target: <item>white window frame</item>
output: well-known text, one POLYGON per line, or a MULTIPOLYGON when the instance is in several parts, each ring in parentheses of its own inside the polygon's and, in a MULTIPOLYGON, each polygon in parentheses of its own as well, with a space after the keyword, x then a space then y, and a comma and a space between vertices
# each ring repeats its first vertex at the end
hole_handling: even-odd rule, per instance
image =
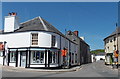
POLYGON ((51 45, 53 48, 56 44, 56 37, 57 36, 53 35, 51 37, 51 45), (54 43, 54 44, 53 45, 53 43, 54 43))
POLYGON ((38 33, 31 33, 31 45, 34 46, 38 45, 38 33), (33 35, 36 34, 37 36, 36 38, 33 39, 33 35), (37 41, 35 42, 35 41, 37 41), (33 41, 34 41, 34 42, 33 41), (35 43, 36 43, 36 44, 35 43))

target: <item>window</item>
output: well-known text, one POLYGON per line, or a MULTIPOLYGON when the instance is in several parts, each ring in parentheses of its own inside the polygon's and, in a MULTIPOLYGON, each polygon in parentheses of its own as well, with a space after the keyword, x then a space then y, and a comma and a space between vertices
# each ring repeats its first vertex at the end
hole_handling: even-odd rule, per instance
POLYGON ((116 45, 114 45, 114 50, 116 50, 116 45))
POLYGON ((57 62, 58 58, 58 54, 57 56, 58 53, 54 51, 51 51, 49 55, 50 55, 50 59, 49 62, 52 63, 58 63, 58 60, 57 62))
POLYGON ((112 39, 110 39, 110 42, 112 42, 112 39))
POLYGON ((116 37, 114 37, 114 41, 116 41, 116 37))
POLYGON ((16 60, 16 52, 15 51, 11 51, 10 54, 10 62, 15 62, 16 60))
POLYGON ((75 63, 77 63, 77 54, 75 54, 75 63))
POLYGON ((56 37, 52 35, 52 46, 55 46, 56 41, 56 37))
POLYGON ((106 43, 109 43, 109 39, 108 40, 107 38, 106 43))
POLYGON ((32 33, 32 45, 38 45, 38 33, 32 33))
POLYGON ((72 53, 72 65, 74 62, 74 53, 72 53))
POLYGON ((44 51, 32 51, 31 54, 31 64, 37 64, 44 63, 44 51))

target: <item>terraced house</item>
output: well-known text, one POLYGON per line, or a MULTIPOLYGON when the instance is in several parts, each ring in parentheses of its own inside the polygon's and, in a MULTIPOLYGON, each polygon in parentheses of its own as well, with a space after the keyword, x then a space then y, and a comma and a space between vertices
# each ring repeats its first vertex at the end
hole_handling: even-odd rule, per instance
MULTIPOLYGON (((53 26, 42 18, 40 16, 22 23, 19 23, 16 13, 9 13, 9 16, 6 16, 5 19, 4 30, 0 35, 0 52, 1 58, 0 56, 1 64, 10 66, 19 67, 26 67, 24 68, 31 67, 41 67, 45 68, 56 67, 62 67, 63 65, 67 66, 68 65, 70 66, 79 65, 79 63, 80 59, 78 59, 80 55, 79 56, 78 47, 78 43, 74 42, 76 41, 71 40, 66 36, 63 34, 53 26), (63 56, 63 52, 60 52, 63 50, 67 50, 65 56, 63 56)), ((90 48, 85 48, 88 49, 90 48)))

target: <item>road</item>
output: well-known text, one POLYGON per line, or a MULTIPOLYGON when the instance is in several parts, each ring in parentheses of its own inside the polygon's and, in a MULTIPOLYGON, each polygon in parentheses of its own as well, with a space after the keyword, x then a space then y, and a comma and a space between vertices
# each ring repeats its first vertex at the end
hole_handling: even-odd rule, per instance
POLYGON ((38 72, 34 71, 30 72, 26 71, 28 72, 25 71, 21 72, 13 71, 5 71, 3 68, 2 72, 2 76, 5 77, 118 77, 118 70, 114 69, 112 69, 108 67, 105 66, 103 61, 99 61, 97 62, 96 62, 88 64, 82 65, 82 68, 77 71, 69 72, 38 72))

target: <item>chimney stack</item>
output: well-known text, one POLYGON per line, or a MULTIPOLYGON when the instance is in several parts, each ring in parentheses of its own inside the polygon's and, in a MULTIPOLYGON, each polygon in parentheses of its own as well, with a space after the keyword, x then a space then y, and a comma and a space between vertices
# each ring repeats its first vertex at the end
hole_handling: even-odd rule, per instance
POLYGON ((4 27, 4 32, 14 32, 14 30, 18 29, 20 26, 18 19, 17 15, 16 17, 17 13, 13 12, 9 13, 8 12, 8 16, 5 16, 4 27))
POLYGON ((77 37, 79 32, 78 31, 74 31, 74 33, 77 37))

